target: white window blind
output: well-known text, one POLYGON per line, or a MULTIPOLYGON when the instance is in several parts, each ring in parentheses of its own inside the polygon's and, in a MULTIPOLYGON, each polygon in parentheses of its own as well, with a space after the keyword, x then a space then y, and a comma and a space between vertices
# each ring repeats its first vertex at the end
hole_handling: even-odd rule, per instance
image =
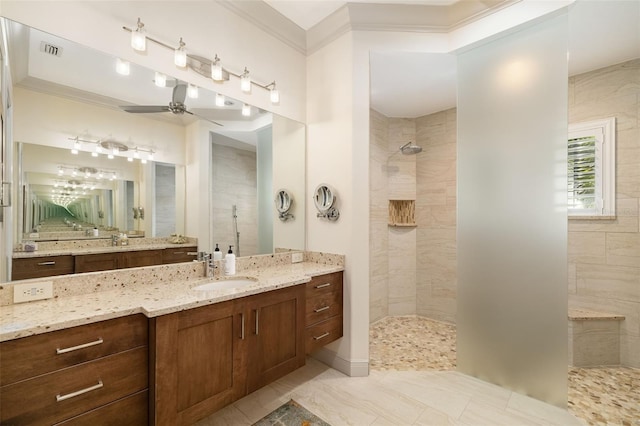
POLYGON ((570 217, 615 216, 615 117, 601 120, 573 124, 569 126, 568 151, 568 213, 570 217))

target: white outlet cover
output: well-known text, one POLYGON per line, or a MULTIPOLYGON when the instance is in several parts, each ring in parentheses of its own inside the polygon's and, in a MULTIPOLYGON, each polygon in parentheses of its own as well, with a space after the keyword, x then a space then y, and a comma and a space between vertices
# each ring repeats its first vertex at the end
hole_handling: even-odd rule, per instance
POLYGON ((13 299, 14 303, 20 303, 53 298, 53 281, 41 281, 39 282, 35 282, 19 284, 14 284, 14 295, 13 299))
POLYGON ((298 263, 303 261, 303 253, 299 252, 300 253, 292 253, 292 263, 298 263))

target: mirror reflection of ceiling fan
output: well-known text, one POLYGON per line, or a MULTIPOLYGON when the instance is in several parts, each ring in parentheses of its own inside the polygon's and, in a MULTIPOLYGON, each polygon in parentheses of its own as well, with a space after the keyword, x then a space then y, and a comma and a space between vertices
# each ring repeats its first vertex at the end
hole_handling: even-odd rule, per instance
POLYGON ((128 113, 159 113, 170 112, 177 115, 187 114, 192 115, 222 127, 223 125, 221 124, 188 110, 184 102, 185 102, 187 91, 187 84, 176 80, 173 90, 172 99, 168 105, 155 105, 123 106, 119 106, 119 108, 128 113))

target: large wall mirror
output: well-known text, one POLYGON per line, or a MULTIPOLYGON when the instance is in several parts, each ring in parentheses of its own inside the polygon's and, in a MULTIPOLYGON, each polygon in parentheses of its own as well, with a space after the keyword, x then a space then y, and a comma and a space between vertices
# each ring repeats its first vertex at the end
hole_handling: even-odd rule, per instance
POLYGON ((283 249, 305 249, 305 130, 304 125, 228 98, 221 102, 214 93, 130 63, 126 64, 101 52, 15 22, 7 21, 13 85, 16 190, 13 240, 16 245, 50 216, 70 215, 87 224, 158 237, 174 233, 185 234, 187 213, 191 206, 185 204, 185 192, 197 190, 204 182, 189 182, 187 145, 190 126, 199 121, 205 121, 210 127, 211 158, 199 158, 210 172, 209 214, 211 222, 210 235, 186 235, 207 241, 206 247, 233 245, 240 256, 271 253, 283 249), (299 202, 294 204, 294 221, 279 221, 274 201, 276 189, 287 188, 299 202), (171 102, 184 100, 186 111, 171 110, 171 102))

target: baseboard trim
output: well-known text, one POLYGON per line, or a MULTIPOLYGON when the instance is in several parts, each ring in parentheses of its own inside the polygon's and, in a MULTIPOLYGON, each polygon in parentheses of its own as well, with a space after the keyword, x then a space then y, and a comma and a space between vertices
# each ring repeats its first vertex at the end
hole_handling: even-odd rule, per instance
POLYGON ((369 364, 368 360, 364 361, 350 361, 340 357, 334 352, 326 348, 321 348, 312 355, 312 357, 345 374, 351 377, 365 377, 369 375, 369 364))

